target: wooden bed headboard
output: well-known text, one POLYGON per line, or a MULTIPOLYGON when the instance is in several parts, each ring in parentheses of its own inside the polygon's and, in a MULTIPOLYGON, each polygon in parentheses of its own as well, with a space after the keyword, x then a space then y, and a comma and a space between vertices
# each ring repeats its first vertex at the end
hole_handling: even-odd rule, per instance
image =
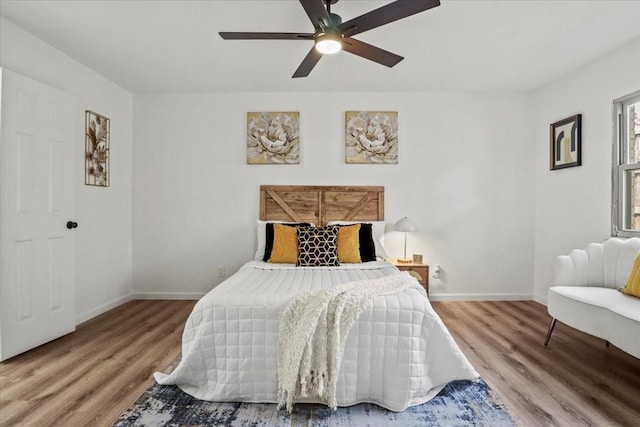
POLYGON ((384 221, 384 186, 303 186, 261 185, 260 190, 260 220, 311 222, 319 226, 324 226, 330 221, 338 220, 351 221, 384 221))

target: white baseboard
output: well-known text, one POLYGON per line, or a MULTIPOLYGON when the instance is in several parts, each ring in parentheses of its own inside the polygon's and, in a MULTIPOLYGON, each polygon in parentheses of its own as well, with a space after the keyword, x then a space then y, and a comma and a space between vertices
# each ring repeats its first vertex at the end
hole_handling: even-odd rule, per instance
POLYGON ((137 300, 198 300, 203 297, 206 293, 191 292, 187 293, 171 292, 138 292, 133 294, 132 299, 137 300))
MULTIPOLYGON (((187 293, 171 292, 139 292, 120 297, 100 306, 80 314, 76 315, 76 326, 125 303, 132 300, 198 300, 206 294, 205 292, 191 292, 187 293)), ((503 301, 526 300, 533 300, 546 306, 546 300, 529 294, 432 294, 428 295, 431 301, 503 301)))
POLYGON ((533 300, 543 305, 547 306, 547 299, 542 297, 536 296, 534 294, 533 299, 533 300))
POLYGON ((110 310, 119 306, 133 299, 133 294, 129 294, 115 299, 100 306, 92 309, 83 313, 76 315, 76 326, 91 319, 110 310))
POLYGON ((532 294, 436 294, 430 293, 428 298, 432 301, 509 301, 530 300, 534 299, 532 294))

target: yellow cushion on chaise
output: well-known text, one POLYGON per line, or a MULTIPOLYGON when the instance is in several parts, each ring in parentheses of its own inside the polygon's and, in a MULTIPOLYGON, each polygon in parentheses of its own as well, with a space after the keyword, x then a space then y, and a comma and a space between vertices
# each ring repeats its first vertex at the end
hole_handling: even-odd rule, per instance
POLYGON ((626 283, 624 288, 621 289, 622 292, 626 294, 631 296, 640 297, 640 255, 638 255, 635 260, 632 270, 626 283))

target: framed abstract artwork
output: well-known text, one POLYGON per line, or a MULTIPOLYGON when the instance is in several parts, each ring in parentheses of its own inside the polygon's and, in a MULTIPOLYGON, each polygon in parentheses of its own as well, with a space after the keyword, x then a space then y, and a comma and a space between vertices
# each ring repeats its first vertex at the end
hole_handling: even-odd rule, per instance
POLYGON ((299 112, 247 112, 247 164, 296 164, 300 163, 299 130, 299 112))
POLYGON ((110 120, 106 117, 92 111, 87 110, 85 114, 85 185, 109 187, 110 183, 110 171, 109 158, 110 142, 109 138, 110 132, 110 120))
POLYGON ((386 111, 347 111, 345 119, 346 134, 345 139, 345 151, 346 163, 351 164, 398 164, 398 113, 386 111))
POLYGON ((550 124, 550 170, 562 169, 581 165, 581 115, 578 114, 554 123, 550 124))

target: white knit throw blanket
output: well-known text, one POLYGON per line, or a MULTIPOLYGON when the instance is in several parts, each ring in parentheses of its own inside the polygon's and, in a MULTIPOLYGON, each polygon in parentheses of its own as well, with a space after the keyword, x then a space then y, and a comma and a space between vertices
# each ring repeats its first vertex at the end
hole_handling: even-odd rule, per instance
POLYGON ((295 399, 308 397, 319 399, 335 410, 337 406, 336 389, 343 351, 348 334, 354 322, 375 297, 400 293, 409 288, 422 288, 414 277, 405 272, 401 272, 376 279, 354 281, 319 291, 298 295, 287 307, 280 320, 278 348, 278 409, 285 407, 291 414, 295 399))

